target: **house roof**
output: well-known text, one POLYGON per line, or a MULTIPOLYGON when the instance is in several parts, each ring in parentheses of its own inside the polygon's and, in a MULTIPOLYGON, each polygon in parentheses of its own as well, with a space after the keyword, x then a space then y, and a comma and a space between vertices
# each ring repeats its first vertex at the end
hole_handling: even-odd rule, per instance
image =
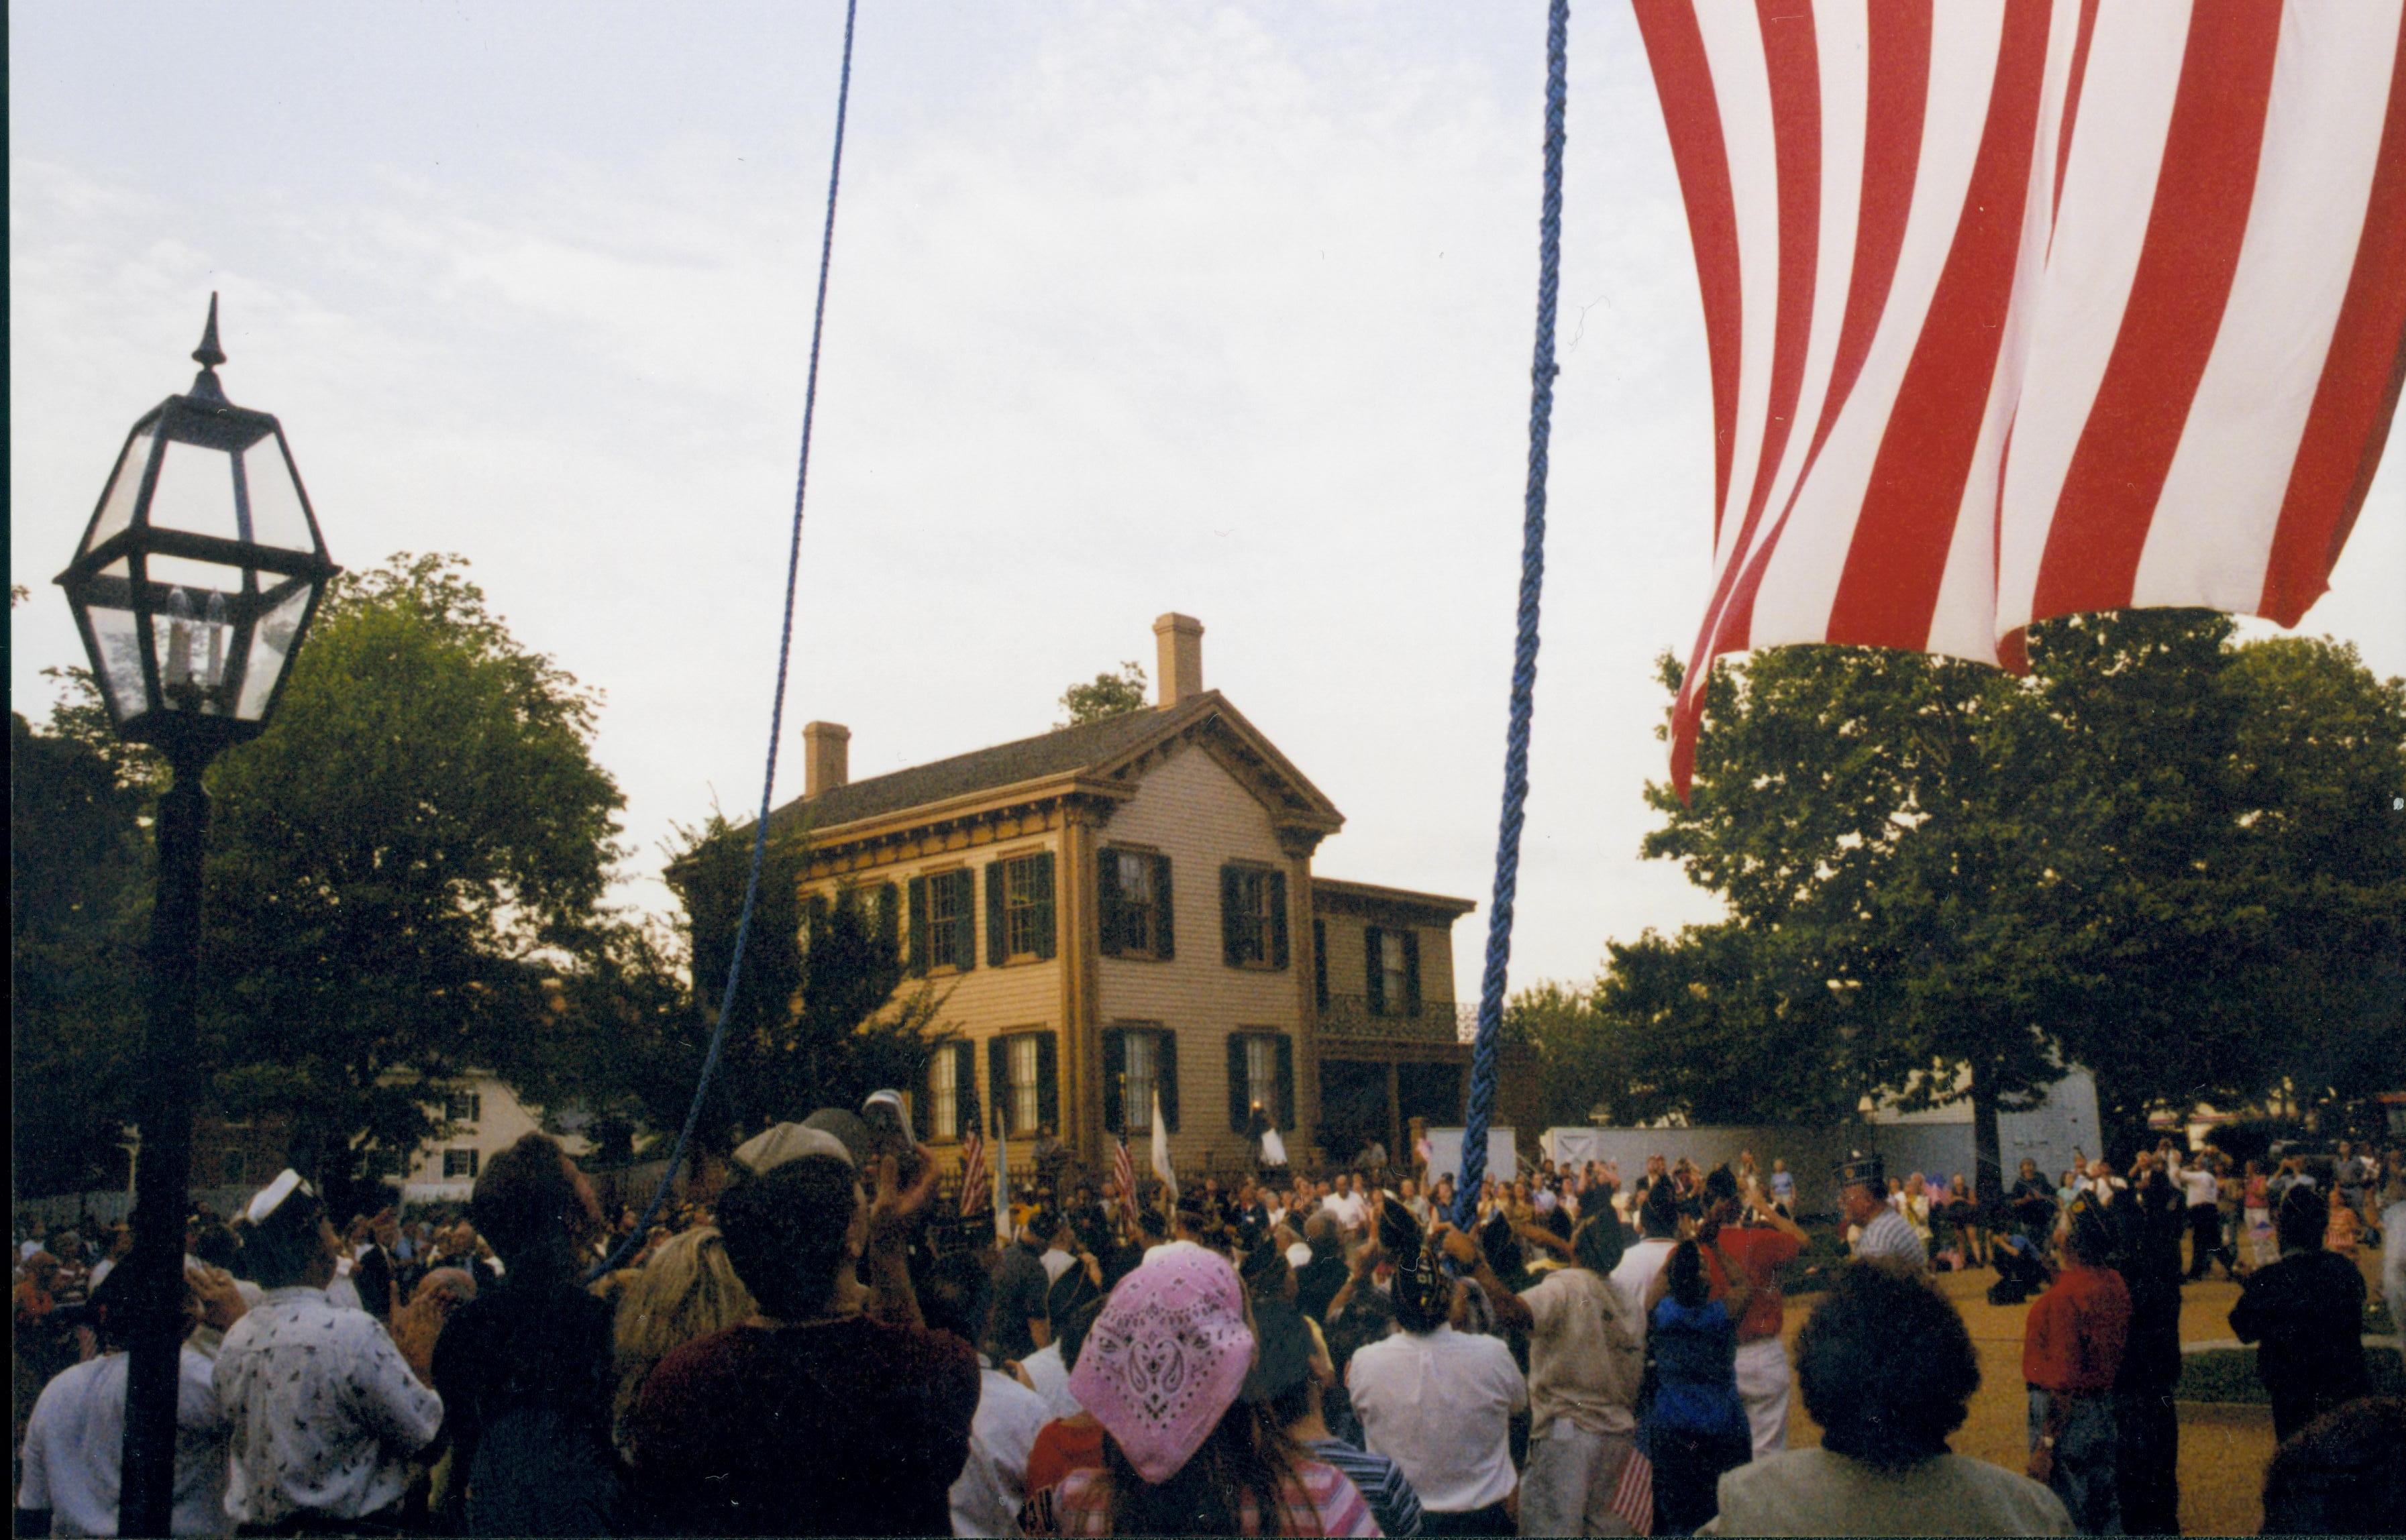
POLYGON ((1421 891, 1315 876, 1311 882, 1315 909, 1359 912, 1407 912, 1428 915, 1447 924, 1478 909, 1475 900, 1421 891))
POLYGON ((1206 691, 1168 708, 1141 710, 993 746, 849 784, 786 803, 770 815, 772 834, 806 819, 814 831, 820 832, 1015 785, 1069 776, 1110 773, 1147 747, 1213 716, 1253 741, 1307 800, 1325 806, 1325 799, 1242 719, 1217 691, 1206 691))

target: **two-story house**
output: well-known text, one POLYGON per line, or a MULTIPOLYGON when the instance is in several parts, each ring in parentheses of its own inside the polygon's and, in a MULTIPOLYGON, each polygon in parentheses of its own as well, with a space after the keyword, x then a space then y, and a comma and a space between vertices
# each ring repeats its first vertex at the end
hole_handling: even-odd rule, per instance
POLYGON ((893 915, 912 971, 943 983, 946 1040, 913 1096, 914 1128, 941 1150, 956 1144, 974 1109, 995 1108, 1014 1142, 1049 1126, 1094 1170, 1118 1136, 1141 1152, 1157 1105, 1182 1171, 1237 1156, 1252 1104, 1264 1106, 1298 1155, 1314 1144, 1342 1161, 1373 1137, 1400 1152, 1407 1119, 1460 1120, 1469 1053, 1453 999, 1451 924, 1475 907, 1469 900, 1314 878, 1313 853, 1345 820, 1329 799, 1221 694, 1202 687, 1201 624, 1175 614, 1157 619, 1158 705, 858 782, 847 780, 849 729, 819 721, 804 728, 805 795, 772 814, 771 832, 806 841, 805 902, 828 900, 849 885, 893 915))

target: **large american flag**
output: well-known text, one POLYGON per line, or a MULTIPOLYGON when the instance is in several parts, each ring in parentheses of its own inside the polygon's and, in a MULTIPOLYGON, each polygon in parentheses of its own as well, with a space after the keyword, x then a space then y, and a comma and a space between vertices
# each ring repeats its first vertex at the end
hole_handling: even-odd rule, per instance
POLYGON ((1703 297, 1716 427, 1715 580, 1674 719, 1672 778, 1686 794, 1707 668, 1716 655, 1790 642, 1877 644, 2023 667, 2023 629, 2034 620, 2081 610, 2200 605, 2296 623, 2321 592, 2361 505, 2395 411, 2406 343, 2406 40, 2397 0, 1634 0, 1687 208, 1703 297))

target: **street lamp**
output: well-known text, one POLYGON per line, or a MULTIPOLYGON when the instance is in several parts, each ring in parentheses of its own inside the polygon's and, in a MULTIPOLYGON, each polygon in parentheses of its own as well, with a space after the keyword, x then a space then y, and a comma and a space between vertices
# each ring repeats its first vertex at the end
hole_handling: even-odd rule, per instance
POLYGON ((222 354, 213 293, 193 386, 145 414, 130 431, 73 560, 56 581, 64 589, 119 737, 157 746, 173 772, 157 822, 158 883, 150 940, 150 1003, 137 1110, 143 1155, 135 1174, 133 1250, 121 1264, 130 1274, 129 1367, 119 1533, 166 1535, 171 1515, 195 1052, 200 897, 207 809, 201 775, 217 753, 263 729, 327 582, 335 574, 276 418, 230 403, 215 374, 222 354))

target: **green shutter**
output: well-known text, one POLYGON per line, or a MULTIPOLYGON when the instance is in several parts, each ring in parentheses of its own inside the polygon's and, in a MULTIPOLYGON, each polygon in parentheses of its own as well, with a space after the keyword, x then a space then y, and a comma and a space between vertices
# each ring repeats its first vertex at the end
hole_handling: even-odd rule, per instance
POLYGON ((986 865, 987 960, 990 967, 1002 967, 1008 959, 1006 862, 997 860, 986 865))
POLYGON ((1249 1103, 1245 1055, 1246 1037, 1233 1033, 1226 1040, 1227 1052, 1229 1127, 1234 1132, 1243 1132, 1248 1122, 1249 1103))
POLYGON ((1275 1114, 1281 1133, 1293 1133, 1295 1114, 1294 1049, 1292 1037, 1281 1034, 1276 1039, 1276 1071, 1278 1105, 1275 1114))
MULTIPOLYGON (((1017 1131, 1011 1125, 1012 1107, 1007 1053, 1004 1038, 998 1037, 987 1040, 988 1075, 988 1096, 995 1121, 1002 1137, 1017 1131)), ((990 1164, 1007 1164, 1004 1151, 998 1148, 990 1153, 990 1164)))
POLYGON ((1381 951, 1381 930, 1375 926, 1366 926, 1365 931, 1366 946, 1366 1000, 1368 1013, 1375 1016, 1384 1014, 1386 1008, 1381 951))
POLYGON ((1098 947, 1102 954, 1114 956, 1123 954, 1123 900, 1118 880, 1118 857, 1115 852, 1107 848, 1098 853, 1097 864, 1097 883, 1098 947))
POLYGON ((955 887, 958 910, 955 919, 955 951, 961 972, 972 970, 976 967, 975 883, 971 873, 965 869, 947 875, 955 887))
POLYGON ((1177 1038, 1174 1031, 1164 1030, 1158 1034, 1157 1082, 1160 1088, 1163 1120, 1167 1132, 1174 1134, 1179 1130, 1179 1106, 1177 1063, 1177 1038))
POLYGON ((900 894, 895 883, 887 882, 881 884, 877 891, 876 934, 881 945, 895 950, 899 956, 899 947, 900 894))
POLYGON ((1243 902, 1244 872, 1233 865, 1224 865, 1221 869, 1221 900, 1224 962, 1233 968, 1252 959, 1253 940, 1244 933, 1250 928, 1243 902))
POLYGON ((1419 958, 1419 939, 1416 929, 1407 929, 1402 933, 1403 957, 1406 988, 1405 1013, 1417 1018, 1422 1009, 1419 958))
POLYGON ((1033 916, 1037 956, 1040 959, 1049 960, 1055 956, 1055 916, 1053 854, 1048 850, 1029 858, 1034 863, 1033 888, 1039 901, 1033 916))
POLYGON ((910 915, 906 952, 906 966, 909 973, 925 975, 928 967, 926 940, 927 907, 927 878, 913 876, 908 883, 910 915))
POLYGON ((1153 855, 1155 883, 1155 897, 1158 908, 1158 950, 1156 955, 1164 959, 1175 957, 1174 919, 1170 858, 1165 855, 1153 855))
POLYGON ((1323 1012, 1328 1011, 1330 1003, 1326 929, 1324 921, 1316 917, 1312 923, 1313 954, 1315 998, 1316 1008, 1323 1012))
POLYGON ((1270 963, 1276 968, 1284 969, 1289 966, 1290 958, 1286 880, 1285 873, 1274 871, 1265 875, 1270 911, 1270 963))
POLYGON ((1054 1033, 1047 1031, 1038 1038, 1038 1063, 1039 1121, 1057 1136, 1059 1131, 1057 1072, 1057 1039, 1054 1033))
POLYGON ((1125 1068, 1125 1035, 1120 1028, 1110 1028, 1102 1033, 1102 1083, 1103 1124, 1106 1132, 1116 1135, 1124 1132, 1125 1122, 1123 1101, 1125 1068))

